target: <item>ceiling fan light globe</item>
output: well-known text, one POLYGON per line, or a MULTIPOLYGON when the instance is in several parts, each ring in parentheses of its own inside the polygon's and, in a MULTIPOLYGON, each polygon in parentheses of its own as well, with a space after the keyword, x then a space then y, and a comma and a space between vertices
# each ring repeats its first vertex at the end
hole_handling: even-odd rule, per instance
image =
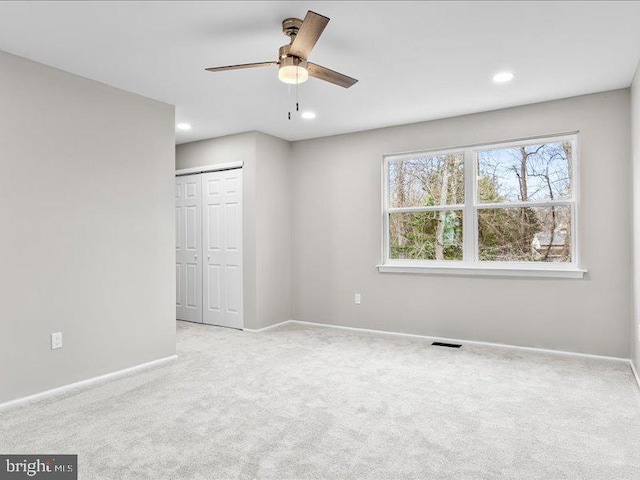
POLYGON ((309 76, 307 69, 301 66, 295 65, 286 65, 280 67, 278 75, 280 81, 289 84, 298 84, 303 83, 307 81, 309 76))

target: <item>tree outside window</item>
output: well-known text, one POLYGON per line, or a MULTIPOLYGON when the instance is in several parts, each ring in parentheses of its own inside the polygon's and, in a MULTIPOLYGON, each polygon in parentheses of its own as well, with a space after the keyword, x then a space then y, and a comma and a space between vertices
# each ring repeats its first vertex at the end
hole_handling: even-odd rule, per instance
POLYGON ((392 261, 421 261, 481 263, 486 262, 575 263, 574 217, 575 213, 574 171, 576 137, 570 136, 549 139, 433 153, 429 152, 387 157, 385 163, 386 193, 385 198, 386 258, 392 261))

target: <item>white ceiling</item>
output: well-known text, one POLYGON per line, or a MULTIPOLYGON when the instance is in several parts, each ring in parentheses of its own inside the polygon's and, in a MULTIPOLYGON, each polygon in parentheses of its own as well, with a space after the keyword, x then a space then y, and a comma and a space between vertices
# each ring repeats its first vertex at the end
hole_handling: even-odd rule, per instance
POLYGON ((176 133, 178 143, 252 130, 259 130, 291 141, 477 112, 607 90, 628 87, 640 56, 640 2, 360 2, 185 2, 4 2, 0 3, 0 49, 136 93, 176 105, 176 121, 193 124, 192 131, 176 133), (292 16, 302 19, 309 8, 332 19, 310 57, 312 61, 361 80, 349 90, 312 79, 298 88, 301 108, 317 112, 316 120, 287 119, 289 87, 277 80, 277 67, 218 73, 205 72, 204 67, 272 60, 276 60, 278 48, 289 40, 281 32, 281 19, 292 16), (500 70, 511 70, 517 75, 511 84, 495 85, 490 78, 500 70))

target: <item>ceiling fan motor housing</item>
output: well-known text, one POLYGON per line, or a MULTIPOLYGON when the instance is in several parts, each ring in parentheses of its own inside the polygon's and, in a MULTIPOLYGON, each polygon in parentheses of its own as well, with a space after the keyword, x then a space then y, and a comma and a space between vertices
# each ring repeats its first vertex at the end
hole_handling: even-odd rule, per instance
POLYGON ((292 45, 288 44, 280 47, 279 52, 279 61, 281 66, 299 66, 307 69, 307 63, 306 59, 289 54, 290 46, 292 45))
POLYGON ((279 79, 285 83, 296 84, 305 82, 308 78, 307 63, 305 59, 289 54, 290 45, 285 45, 279 48, 279 79))

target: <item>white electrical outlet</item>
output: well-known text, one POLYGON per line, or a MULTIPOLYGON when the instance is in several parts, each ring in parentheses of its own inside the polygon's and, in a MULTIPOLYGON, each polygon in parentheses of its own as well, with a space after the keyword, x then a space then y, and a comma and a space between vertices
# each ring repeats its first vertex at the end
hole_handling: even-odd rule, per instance
POLYGON ((355 304, 360 305, 361 303, 361 294, 357 293, 356 293, 354 298, 355 304))
POLYGON ((62 332, 51 333, 51 349, 57 349, 62 348, 63 344, 62 343, 62 332))

